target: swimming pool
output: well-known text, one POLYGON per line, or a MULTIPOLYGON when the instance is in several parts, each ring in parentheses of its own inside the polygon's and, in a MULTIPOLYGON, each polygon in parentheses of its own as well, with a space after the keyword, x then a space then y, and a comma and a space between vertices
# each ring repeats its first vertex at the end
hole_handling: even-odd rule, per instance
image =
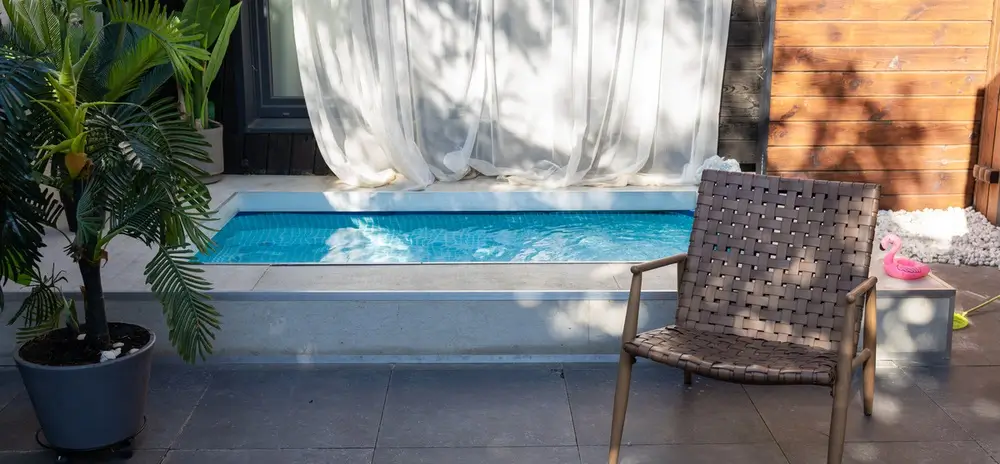
POLYGON ((408 212, 350 213, 241 212, 232 217, 215 235, 216 249, 208 254, 199 254, 199 259, 206 264, 302 264, 439 263, 475 262, 486 263, 597 262, 643 261, 686 251, 692 224, 692 214, 682 211, 566 211, 508 212, 408 212))

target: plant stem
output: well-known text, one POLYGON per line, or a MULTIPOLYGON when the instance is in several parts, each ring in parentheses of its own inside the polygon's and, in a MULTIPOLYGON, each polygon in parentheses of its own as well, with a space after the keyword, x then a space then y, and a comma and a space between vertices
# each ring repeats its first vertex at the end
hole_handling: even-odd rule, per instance
MULTIPOLYGON (((69 230, 74 233, 77 231, 76 203, 74 194, 67 190, 67 188, 63 188, 59 190, 59 197, 60 201, 63 206, 63 211, 69 230)), ((66 168, 64 167, 65 159, 65 154, 59 153, 53 156, 51 160, 52 162, 51 167, 55 176, 62 176, 66 174, 66 168)))
MULTIPOLYGON (((80 254, 78 258, 78 265, 82 276, 85 319, 85 329, 87 338, 94 347, 104 351, 111 350, 111 344, 107 319, 101 271, 101 259, 98 250, 98 237, 91 236, 86 242, 78 243, 80 254)), ((85 188, 85 181, 77 180, 73 182, 74 200, 81 196, 85 188)), ((73 215, 76 216, 76 202, 74 201, 73 215)))
POLYGON ((91 261, 89 255, 80 259, 79 265, 84 287, 84 305, 86 322, 85 326, 88 340, 101 350, 110 350, 111 346, 101 274, 100 262, 95 263, 91 261))

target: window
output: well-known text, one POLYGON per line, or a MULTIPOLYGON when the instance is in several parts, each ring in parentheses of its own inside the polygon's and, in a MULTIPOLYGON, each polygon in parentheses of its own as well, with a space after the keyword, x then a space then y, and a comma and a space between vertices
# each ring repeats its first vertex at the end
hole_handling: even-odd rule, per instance
POLYGON ((294 0, 264 0, 250 2, 245 0, 241 27, 242 55, 242 77, 245 119, 247 132, 308 132, 310 127, 300 80, 296 53, 292 7, 294 0))

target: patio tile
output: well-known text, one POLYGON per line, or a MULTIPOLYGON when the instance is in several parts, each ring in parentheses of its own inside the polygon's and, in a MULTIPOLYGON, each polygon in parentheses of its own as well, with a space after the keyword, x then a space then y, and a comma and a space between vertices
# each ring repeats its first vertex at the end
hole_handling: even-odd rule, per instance
MULTIPOLYGON (((739 385, 697 378, 693 386, 685 388, 681 370, 661 366, 637 366, 633 372, 623 443, 635 445, 648 444, 762 443, 771 441, 771 437, 759 415, 746 394, 739 385)), ((608 366, 600 369, 571 369, 566 372, 571 407, 579 445, 606 445, 609 441, 617 366, 608 366)))
MULTIPOLYGON (((787 462, 778 446, 772 442, 768 444, 716 444, 694 445, 644 445, 623 447, 620 456, 620 464, 708 464, 727 463, 754 464, 782 464, 787 462)), ((608 448, 604 446, 582 446, 580 449, 582 464, 607 464, 608 448)))
POLYGON ((574 446, 568 447, 528 447, 506 448, 501 447, 457 448, 378 448, 375 453, 374 464, 466 464, 470 463, 483 464, 535 463, 556 464, 580 464, 578 449, 574 446))
POLYGON ((389 376, 389 368, 367 369, 303 369, 291 367, 259 367, 254 369, 219 370, 215 372, 211 384, 177 441, 175 448, 181 449, 373 447, 389 376))
MULTIPOLYGON (((846 443, 843 464, 936 464, 940 463, 959 464, 996 464, 975 441, 962 441, 960 442, 894 442, 872 443, 846 443)), ((791 464, 826 464, 827 449, 825 444, 790 443, 781 446, 791 464)))
POLYGON ((175 450, 169 452, 162 464, 269 464, 284 463, 307 464, 326 464, 330 463, 345 464, 372 464, 372 449, 335 449, 311 450, 281 449, 283 450, 217 450, 195 451, 175 450))
MULTIPOLYGON (((97 456, 90 458, 73 458, 72 463, 77 464, 113 464, 117 463, 140 464, 160 464, 167 450, 138 450, 133 453, 131 457, 117 457, 97 456)), ((55 460, 56 454, 48 451, 18 452, 14 451, 8 452, 4 451, 0 453, 0 464, 52 464, 55 460)))
POLYGON ((952 367, 950 368, 930 368, 912 369, 907 371, 915 378, 919 386, 959 424, 964 428, 995 457, 1000 457, 1000 367, 952 367))
MULTIPOLYGON (((898 369, 877 369, 875 408, 872 417, 864 417, 859 387, 852 389, 853 396, 848 414, 847 441, 858 442, 903 441, 961 441, 970 439, 969 435, 924 393, 916 386, 915 381, 898 369)), ((794 442, 827 443, 833 399, 829 388, 809 386, 745 386, 746 389, 774 437, 781 445, 794 442)))
MULTIPOLYGON (((192 372, 182 367, 164 366, 155 365, 152 371, 146 409, 147 425, 134 444, 135 449, 164 449, 169 447, 190 415, 208 383, 209 374, 205 372, 192 372)), ((39 426, 29 398, 22 385, 17 385, 20 393, 9 405, 0 412, 0 449, 17 451, 40 450, 35 440, 34 435, 39 426)))
POLYGON ((19 373, 15 368, 0 368, 0 411, 16 397, 23 389, 19 373))
POLYGON ((378 442, 380 447, 422 447, 555 446, 575 445, 569 408, 563 380, 557 370, 534 367, 495 369, 415 369, 397 368, 393 373, 378 442))

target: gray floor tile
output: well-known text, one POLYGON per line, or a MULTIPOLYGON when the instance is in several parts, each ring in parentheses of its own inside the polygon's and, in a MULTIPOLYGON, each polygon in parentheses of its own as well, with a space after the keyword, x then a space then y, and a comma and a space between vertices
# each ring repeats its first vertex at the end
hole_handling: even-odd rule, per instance
MULTIPOLYGON (((955 464, 996 464, 973 440, 962 442, 895 442, 873 443, 846 443, 843 464, 938 464, 942 463, 955 464)), ((782 448, 791 464, 826 464, 827 449, 825 445, 801 443, 782 444, 782 448)))
MULTIPOLYGON (((146 408, 147 426, 135 441, 135 449, 165 449, 169 447, 190 415, 208 383, 208 374, 204 372, 190 372, 183 368, 154 366, 151 376, 146 408)), ((23 391, 0 413, 0 449, 24 451, 41 449, 35 441, 34 435, 39 426, 29 398, 23 391)))
POLYGON ((23 385, 21 382, 20 376, 16 369, 12 368, 0 368, 0 411, 23 390, 23 385))
POLYGON ((380 447, 565 446, 575 445, 569 408, 563 380, 557 370, 534 367, 494 369, 397 369, 393 374, 378 443, 380 447))
MULTIPOLYGON (((771 437, 759 415, 740 385, 697 378, 691 387, 684 387, 680 370, 659 366, 635 367, 633 373, 623 442, 634 445, 647 444, 750 443, 770 442, 771 437)), ((580 445, 606 445, 609 441, 617 367, 609 366, 603 369, 569 370, 566 374, 575 428, 580 445)))
MULTIPOLYGON (((898 369, 883 368, 877 371, 875 409, 872 417, 864 417, 860 391, 855 387, 848 415, 847 440, 855 442, 899 441, 960 441, 969 440, 970 436, 923 392, 917 386, 914 380, 898 369)), ((745 386, 747 391, 779 444, 795 442, 825 443, 828 437, 833 400, 829 388, 800 386, 745 386)))
POLYGON ((372 449, 341 449, 307 450, 284 449, 282 450, 211 450, 197 451, 175 450, 168 453, 162 464, 293 464, 372 464, 372 449))
MULTIPOLYGON (((759 444, 715 444, 693 445, 643 445, 623 447, 619 460, 621 464, 709 464, 728 463, 751 464, 783 464, 787 462, 778 446, 772 442, 759 444)), ((580 446, 582 464, 607 464, 608 448, 604 446, 580 446)))
POLYGON ((543 464, 580 464, 579 453, 575 446, 569 447, 526 447, 510 448, 496 447, 474 448, 380 448, 376 450, 374 464, 466 464, 471 463, 484 464, 536 463, 543 464))
POLYGON ((1000 367, 950 367, 952 368, 914 369, 906 371, 917 380, 919 386, 959 424, 964 428, 995 457, 1000 457, 1000 367))
MULTIPOLYGON (((127 458, 100 457, 84 458, 74 458, 72 462, 75 464, 113 464, 117 463, 140 464, 159 464, 162 460, 167 450, 138 450, 133 453, 131 457, 127 458)), ((56 454, 46 451, 33 451, 31 452, 0 452, 0 464, 52 464, 55 460, 56 454)))
POLYGON ((256 369, 221 370, 214 373, 212 382, 174 446, 178 449, 284 448, 327 448, 374 447, 375 440, 389 376, 389 369, 338 369, 328 368, 308 369, 263 367, 256 369))

